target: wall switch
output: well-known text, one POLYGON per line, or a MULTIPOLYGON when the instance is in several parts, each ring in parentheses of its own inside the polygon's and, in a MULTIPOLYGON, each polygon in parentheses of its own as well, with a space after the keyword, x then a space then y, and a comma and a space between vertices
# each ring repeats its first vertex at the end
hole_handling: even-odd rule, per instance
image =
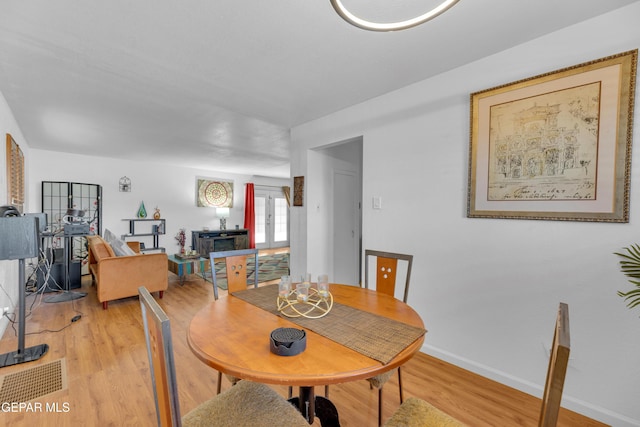
POLYGON ((382 200, 380 196, 377 196, 373 197, 373 209, 382 209, 382 200))

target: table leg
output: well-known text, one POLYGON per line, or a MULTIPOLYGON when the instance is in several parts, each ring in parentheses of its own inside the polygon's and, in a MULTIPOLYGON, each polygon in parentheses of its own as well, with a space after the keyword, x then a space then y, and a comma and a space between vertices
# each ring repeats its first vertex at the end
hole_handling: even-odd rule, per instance
MULTIPOLYGON (((176 263, 176 273, 179 278, 179 283, 182 287, 186 280, 188 275, 196 273, 196 265, 195 261, 190 261, 188 262, 176 263)), ((200 265, 203 265, 202 261, 200 265)))
POLYGON ((206 273, 207 275, 206 268, 206 264, 205 266, 206 259, 202 258, 199 261, 200 265, 200 269, 199 272, 201 277, 205 282, 206 280, 206 273))
POLYGON ((178 265, 178 270, 179 282, 180 286, 183 286, 185 282, 186 274, 185 268, 185 264, 182 263, 178 265))
POLYGON ((334 404, 327 398, 320 396, 315 396, 314 387, 308 387, 300 387, 299 396, 289 399, 292 404, 298 408, 309 424, 313 424, 315 416, 317 416, 323 427, 339 427, 340 425, 337 410, 334 404))

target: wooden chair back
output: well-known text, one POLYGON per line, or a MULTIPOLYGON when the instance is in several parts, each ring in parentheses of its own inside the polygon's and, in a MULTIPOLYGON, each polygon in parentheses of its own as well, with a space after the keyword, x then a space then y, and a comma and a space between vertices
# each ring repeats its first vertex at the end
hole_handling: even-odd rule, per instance
POLYGON ((413 256, 404 254, 394 253, 367 249, 365 252, 365 288, 369 288, 369 258, 375 258, 376 262, 376 291, 394 297, 395 293, 398 265, 398 260, 406 261, 407 267, 403 293, 403 302, 407 302, 408 296, 413 256))
POLYGON ((248 283, 248 277, 247 262, 249 256, 253 256, 254 261, 253 282, 255 288, 258 288, 258 249, 247 249, 213 252, 210 253, 210 260, 212 275, 212 280, 214 291, 214 298, 218 300, 218 292, 217 279, 215 269, 215 260, 223 259, 225 260, 227 280, 228 292, 231 293, 247 289, 248 283))
POLYGON ((171 333, 169 319, 165 313, 145 287, 138 287, 139 294, 150 368, 155 401, 158 426, 181 426, 181 419, 177 388, 171 333))
POLYGON ((560 303, 556 320, 553 342, 550 357, 544 392, 542 400, 542 405, 539 422, 539 427, 554 427, 556 426, 561 403, 563 388, 569 359, 570 347, 569 315, 567 303, 560 303))

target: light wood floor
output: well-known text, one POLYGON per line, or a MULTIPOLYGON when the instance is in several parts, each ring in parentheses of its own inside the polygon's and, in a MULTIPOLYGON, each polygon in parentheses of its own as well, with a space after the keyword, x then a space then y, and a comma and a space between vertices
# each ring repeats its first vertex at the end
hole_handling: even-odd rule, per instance
MULTIPOLYGON (((155 412, 138 297, 110 302, 108 310, 103 310, 95 295, 89 276, 84 276, 81 290, 89 293, 86 297, 71 302, 46 303, 31 295, 27 300, 26 347, 46 343, 50 348, 47 354, 37 361, 0 369, 0 376, 61 358, 66 359, 68 389, 35 400, 42 405, 43 411, 14 413, 0 410, 0 425, 23 426, 155 426, 155 412), (45 412, 45 405, 57 402, 61 412, 45 412), (70 319, 78 313, 83 317, 73 324, 70 319)), ((472 426, 537 426, 539 400, 420 353, 403 368, 404 396, 417 396, 427 400, 472 426)), ((216 372, 199 361, 190 351, 186 342, 186 330, 193 315, 203 306, 214 299, 211 284, 193 276, 181 287, 175 275, 170 274, 169 287, 160 303, 171 319, 181 408, 184 414, 214 394, 216 389, 216 372)), ((338 409, 343 427, 375 426, 377 419, 377 394, 364 380, 330 387, 330 397, 338 409)), ((385 387, 385 420, 399 406, 396 376, 385 387)), ((562 410, 559 426, 599 426, 603 425, 571 412, 562 410)), ((17 350, 17 339, 10 325, 0 343, 0 354, 17 350)), ((285 387, 275 387, 282 395, 286 395, 285 387)), ((223 390, 230 386, 224 378, 223 390)))

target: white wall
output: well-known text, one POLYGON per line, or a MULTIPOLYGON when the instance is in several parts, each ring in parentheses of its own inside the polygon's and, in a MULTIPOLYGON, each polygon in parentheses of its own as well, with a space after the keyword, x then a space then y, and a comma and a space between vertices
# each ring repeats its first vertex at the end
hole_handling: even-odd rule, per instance
MULTIPOLYGON (((483 219, 466 219, 469 130, 469 93, 633 49, 640 46, 640 2, 630 6, 563 30, 301 126, 292 130, 292 176, 304 175, 309 182, 316 182, 318 172, 307 165, 307 150, 356 137, 363 137, 363 247, 414 254, 410 302, 422 317, 428 330, 423 351, 535 395, 541 395, 557 306, 560 301, 570 304, 572 354, 566 381, 563 406, 616 426, 640 424, 640 364, 640 313, 627 310, 615 291, 631 287, 618 269, 618 259, 611 253, 638 240, 640 198, 638 168, 632 169, 630 223, 623 224, 483 219), (373 210, 370 204, 373 196, 383 197, 383 210, 373 210)), ((292 252, 292 272, 305 271, 311 263, 312 246, 332 232, 318 227, 306 207, 292 210, 292 252)), ((310 185, 306 199, 313 201, 322 190, 310 185)), ((635 150, 632 163, 640 162, 640 150, 635 150)), ((639 123, 640 108, 636 108, 635 123, 639 123)))
MULTIPOLYGON (((249 182, 259 185, 271 185, 276 186, 291 185, 290 180, 223 173, 141 162, 127 161, 108 158, 86 156, 32 149, 31 192, 31 205, 41 209, 41 181, 68 181, 102 185, 103 189, 103 232, 106 228, 119 235, 128 233, 129 223, 123 219, 134 218, 143 201, 149 218, 152 217, 155 207, 159 208, 161 215, 166 221, 166 234, 160 237, 159 245, 166 248, 167 253, 176 253, 179 247, 175 236, 181 228, 185 228, 187 233, 187 246, 191 245, 191 230, 202 230, 204 226, 214 230, 219 228, 219 220, 215 216, 215 208, 196 207, 196 182, 198 178, 220 179, 234 182, 234 202, 227 220, 227 228, 231 229, 238 225, 243 229, 244 221, 244 204, 245 184, 249 182), (131 179, 131 192, 119 192, 119 180, 123 175, 131 179)), ((151 237, 138 238, 150 247, 152 243, 151 237)))
MULTIPOLYGON (((0 205, 5 205, 10 204, 8 198, 6 174, 6 152, 5 148, 6 134, 9 133, 20 147, 25 157, 25 197, 29 197, 29 188, 28 190, 29 179, 28 175, 30 168, 30 153, 29 146, 22 133, 3 95, 0 92, 0 140, 2 144, 0 151, 0 205)), ((18 304, 19 290, 18 279, 19 281, 18 260, 6 261, 0 261, 0 304, 0 308, 9 307, 12 315, 14 314, 16 305, 18 304)), ((5 316, 0 319, 0 338, 8 325, 8 320, 5 316)), ((25 212, 32 212, 28 199, 25 204, 25 212)), ((0 242, 0 246, 8 243, 0 242)))

